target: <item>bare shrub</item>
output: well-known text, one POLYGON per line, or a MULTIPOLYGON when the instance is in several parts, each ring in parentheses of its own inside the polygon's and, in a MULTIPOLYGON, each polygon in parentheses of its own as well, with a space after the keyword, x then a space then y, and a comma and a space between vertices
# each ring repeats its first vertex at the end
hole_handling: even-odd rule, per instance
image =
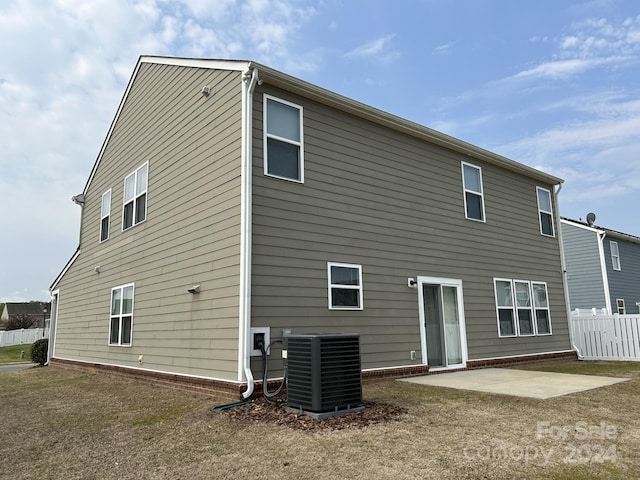
POLYGON ((9 317, 5 324, 5 330, 11 330, 26 329, 34 327, 37 323, 37 320, 31 316, 21 313, 9 317))

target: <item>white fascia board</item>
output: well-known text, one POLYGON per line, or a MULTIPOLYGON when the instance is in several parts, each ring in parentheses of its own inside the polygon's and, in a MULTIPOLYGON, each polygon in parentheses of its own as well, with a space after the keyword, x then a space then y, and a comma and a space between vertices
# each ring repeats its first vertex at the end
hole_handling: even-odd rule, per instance
POLYGON ((140 57, 130 78, 115 115, 112 121, 99 152, 89 177, 85 185, 83 192, 86 196, 90 183, 91 184, 100 163, 102 157, 118 120, 135 78, 139 70, 141 63, 141 57, 140 57))
POLYGON ((56 289, 59 282, 65 274, 73 264, 80 254, 80 249, 79 247, 56 278, 52 284, 49 288, 49 291, 52 292, 56 289))
POLYGON ((638 237, 628 234, 611 230, 604 228, 603 232, 607 234, 608 237, 623 241, 625 241, 633 243, 640 244, 640 237, 638 237))
POLYGON ((605 233, 606 232, 597 228, 582 224, 575 221, 570 220, 562 218, 561 223, 580 228, 599 234, 605 233))
POLYGON ((261 73, 261 79, 268 84, 272 85, 332 107, 406 134, 463 154, 471 160, 481 160, 518 173, 552 186, 561 184, 563 180, 550 174, 507 158, 495 153, 417 123, 386 112, 294 77, 256 62, 250 62, 252 66, 258 68, 261 73))
POLYGON ((244 72, 249 68, 251 62, 244 60, 224 60, 212 59, 190 58, 169 57, 144 55, 140 57, 139 64, 144 63, 158 64, 176 66, 211 69, 214 70, 226 70, 244 72))
POLYGON ((640 243, 640 238, 633 235, 608 229, 605 227, 599 227, 595 226, 591 227, 582 223, 578 221, 566 218, 562 218, 561 222, 577 227, 592 231, 601 234, 605 234, 609 237, 615 238, 620 240, 627 241, 634 243, 640 243))

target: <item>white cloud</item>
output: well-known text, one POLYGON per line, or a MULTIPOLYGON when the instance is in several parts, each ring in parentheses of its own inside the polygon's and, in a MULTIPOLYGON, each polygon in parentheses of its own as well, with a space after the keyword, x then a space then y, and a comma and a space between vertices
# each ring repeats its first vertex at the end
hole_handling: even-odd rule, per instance
POLYGON ((214 3, 209 0, 183 0, 184 3, 192 16, 197 19, 209 19, 220 22, 226 19, 232 15, 233 9, 237 4, 236 0, 216 0, 214 3))
POLYGON ((528 137, 504 145, 494 146, 495 150, 507 156, 558 176, 566 181, 563 193, 563 204, 582 204, 595 206, 624 196, 640 190, 637 180, 640 176, 640 128, 640 101, 633 99, 621 100, 614 94, 601 97, 576 97, 566 101, 565 105, 581 106, 582 110, 590 113, 588 119, 565 124, 555 125, 528 137))
POLYGON ((297 36, 317 10, 299 1, 271 0, 252 0, 248 2, 195 0, 51 0, 22 0, 18 2, 0 2, 0 146, 0 215, 3 225, 11 225, 11 234, 0 236, 3 266, 0 272, 0 295, 22 300, 47 298, 45 291, 76 248, 79 228, 79 209, 69 198, 82 191, 139 54, 243 58, 254 59, 291 72, 313 70, 321 60, 323 51, 298 52, 297 36))
MULTIPOLYGON (((576 150, 590 150, 609 148, 622 144, 633 142, 640 144, 640 112, 632 109, 629 115, 612 118, 597 118, 586 121, 579 121, 572 124, 554 126, 535 135, 517 141, 503 147, 512 152, 519 158, 524 156, 529 162, 544 158, 559 158, 568 152, 576 150)), ((637 106, 638 102, 632 102, 637 106)))
POLYGON ((443 54, 447 54, 451 53, 452 50, 454 45, 454 42, 449 42, 442 44, 435 47, 432 51, 433 54, 441 55, 443 54))
MULTIPOLYGON (((12 291, 8 296, 0 296, 0 303, 15 302, 25 302, 31 300, 31 298, 27 298, 29 294, 27 288, 24 288, 21 292, 20 290, 16 291, 12 291)), ((44 297, 38 297, 41 298, 46 298, 46 294, 44 297)))
POLYGON ((390 34, 376 39, 359 46, 345 54, 345 57, 361 57, 384 56, 389 55, 386 51, 389 44, 395 36, 395 34, 390 34))
POLYGON ((544 63, 530 69, 522 71, 511 77, 503 80, 506 81, 517 79, 540 78, 563 79, 586 71, 606 63, 610 63, 616 60, 611 59, 596 59, 592 60, 574 59, 569 60, 561 60, 544 63))
MULTIPOLYGON (((559 37, 556 41, 558 48, 556 53, 549 59, 501 80, 501 85, 525 80, 534 81, 542 79, 559 80, 564 80, 597 68, 607 67, 624 68, 634 64, 640 60, 640 16, 633 18, 628 18, 620 23, 615 25, 602 18, 584 20, 573 25, 571 34, 559 37)), ((537 42, 539 37, 534 37, 537 42)))

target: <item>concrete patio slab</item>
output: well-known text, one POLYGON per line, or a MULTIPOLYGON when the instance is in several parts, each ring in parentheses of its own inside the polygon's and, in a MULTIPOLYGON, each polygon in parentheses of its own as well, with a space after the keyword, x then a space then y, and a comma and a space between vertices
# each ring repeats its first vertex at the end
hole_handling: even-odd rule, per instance
POLYGON ((545 399, 588 390, 623 382, 630 379, 586 375, 566 374, 560 373, 499 368, 488 368, 399 379, 405 382, 475 391, 532 398, 545 399))

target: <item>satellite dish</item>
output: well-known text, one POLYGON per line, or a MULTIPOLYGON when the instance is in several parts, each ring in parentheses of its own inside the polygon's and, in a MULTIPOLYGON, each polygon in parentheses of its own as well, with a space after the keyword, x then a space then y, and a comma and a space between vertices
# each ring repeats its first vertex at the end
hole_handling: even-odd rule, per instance
POLYGON ((591 212, 587 214, 586 219, 589 226, 593 226, 594 223, 596 219, 596 217, 595 213, 591 212))

